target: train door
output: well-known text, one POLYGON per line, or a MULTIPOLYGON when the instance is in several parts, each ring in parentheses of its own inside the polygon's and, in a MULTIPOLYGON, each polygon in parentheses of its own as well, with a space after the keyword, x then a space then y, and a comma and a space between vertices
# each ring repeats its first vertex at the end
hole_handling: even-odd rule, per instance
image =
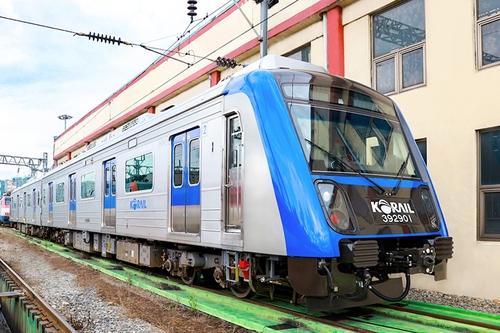
POLYGON ((74 225, 76 222, 76 174, 74 173, 69 175, 69 198, 68 205, 69 203, 68 223, 74 225))
POLYGON ((242 222, 242 173, 243 159, 242 130, 239 115, 235 115, 227 118, 227 136, 226 163, 225 188, 225 227, 226 231, 237 231, 241 230, 242 222))
POLYGON ((32 220, 35 224, 36 223, 37 209, 37 196, 36 189, 33 189, 32 192, 32 220))
POLYGON ((48 223, 52 223, 53 221, 53 212, 54 206, 53 208, 54 198, 54 189, 53 182, 49 182, 48 185, 48 223))
POLYGON ((45 186, 43 185, 45 184, 41 184, 41 188, 40 207, 40 225, 43 225, 47 220, 47 215, 46 217, 47 211, 47 191, 45 186))
POLYGON ((103 228, 115 228, 116 224, 116 159, 111 159, 103 163, 103 177, 104 181, 103 194, 103 228))
POLYGON ((171 200, 172 230, 175 232, 196 233, 200 233, 201 217, 200 192, 200 130, 197 128, 187 132, 181 133, 174 136, 172 140, 172 154, 171 159, 172 163, 171 186, 171 200))
POLYGON ((26 222, 27 222, 27 217, 26 219, 27 213, 27 194, 25 191, 23 194, 23 221, 26 222))

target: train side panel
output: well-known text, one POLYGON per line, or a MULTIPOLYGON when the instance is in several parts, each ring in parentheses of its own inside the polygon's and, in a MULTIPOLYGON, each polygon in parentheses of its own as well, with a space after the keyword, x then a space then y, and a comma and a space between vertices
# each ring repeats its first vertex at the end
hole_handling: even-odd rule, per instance
POLYGON ((270 173, 269 166, 258 127, 254 110, 247 95, 239 93, 226 96, 225 101, 226 110, 235 110, 240 114, 243 131, 244 162, 243 179, 243 229, 244 251, 277 255, 286 255, 286 246, 283 228, 270 173))
POLYGON ((99 232, 101 230, 102 220, 102 190, 103 186, 102 181, 102 168, 100 163, 97 161, 95 162, 89 163, 78 170, 77 175, 77 187, 76 191, 77 203, 76 227, 81 230, 86 230, 95 232, 99 232), (94 192, 86 190, 86 185, 81 182, 87 182, 93 177, 94 183, 94 192))

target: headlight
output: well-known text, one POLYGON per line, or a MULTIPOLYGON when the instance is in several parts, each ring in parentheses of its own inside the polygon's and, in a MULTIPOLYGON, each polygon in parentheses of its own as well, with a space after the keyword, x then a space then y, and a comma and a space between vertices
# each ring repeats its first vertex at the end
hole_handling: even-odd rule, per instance
POLYGON ((439 228, 439 220, 437 216, 437 212, 432 199, 429 189, 424 187, 420 189, 420 194, 426 213, 428 220, 431 226, 434 230, 438 230, 439 228))
POLYGON ((318 183, 317 186, 322 202, 327 214, 329 221, 333 228, 342 231, 346 231, 353 230, 353 225, 351 222, 348 206, 343 194, 341 190, 336 186, 332 183, 318 183))

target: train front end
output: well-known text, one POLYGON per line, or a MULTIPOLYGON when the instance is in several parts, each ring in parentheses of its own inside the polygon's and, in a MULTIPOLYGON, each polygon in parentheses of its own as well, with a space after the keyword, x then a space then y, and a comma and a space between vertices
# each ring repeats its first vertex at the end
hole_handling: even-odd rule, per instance
POLYGON ((253 88, 253 102, 266 150, 286 241, 288 280, 295 292, 303 297, 309 307, 324 310, 333 310, 403 299, 407 295, 410 285, 410 275, 419 273, 431 275, 437 280, 445 278, 447 261, 452 255, 453 242, 447 231, 445 221, 426 167, 417 146, 401 113, 392 100, 363 85, 341 78, 322 73, 282 69, 266 72, 262 71, 249 74, 246 80, 253 88))

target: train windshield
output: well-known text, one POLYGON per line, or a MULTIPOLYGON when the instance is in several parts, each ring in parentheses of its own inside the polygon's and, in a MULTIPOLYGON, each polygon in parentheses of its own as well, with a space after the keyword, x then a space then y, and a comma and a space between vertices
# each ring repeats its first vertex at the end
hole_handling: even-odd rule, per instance
POLYGON ((327 172, 350 172, 357 171, 368 174, 374 174, 410 177, 418 176, 406 141, 392 103, 385 100, 383 96, 378 100, 369 95, 358 93, 354 95, 352 91, 338 88, 306 86, 302 89, 295 84, 289 88, 284 87, 285 96, 292 97, 288 102, 291 115, 295 126, 301 140, 303 149, 312 171, 327 172), (288 93, 293 90, 292 96, 288 93))
POLYGON ((5 205, 10 205, 11 203, 11 198, 9 197, 5 197, 5 205))

